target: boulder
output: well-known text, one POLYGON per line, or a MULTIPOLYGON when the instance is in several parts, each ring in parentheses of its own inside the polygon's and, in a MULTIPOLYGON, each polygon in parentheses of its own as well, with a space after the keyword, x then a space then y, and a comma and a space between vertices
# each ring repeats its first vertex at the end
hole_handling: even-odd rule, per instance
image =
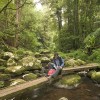
POLYGON ((51 52, 48 50, 43 49, 43 51, 42 49, 40 53, 43 54, 49 54, 51 52))
POLYGON ((72 59, 68 59, 70 60, 65 61, 65 66, 70 66, 71 67, 83 65, 85 64, 85 62, 79 59, 75 60, 74 58, 72 59))
POLYGON ((100 83, 100 71, 98 72, 96 72, 92 73, 91 78, 94 80, 98 82, 96 83, 100 83))
POLYGON ((5 60, 8 60, 10 58, 14 58, 14 54, 10 52, 5 52, 3 56, 4 61, 5 60))
POLYGON ((0 88, 4 87, 4 81, 0 81, 0 88))
POLYGON ((29 70, 40 69, 42 67, 41 62, 42 61, 38 60, 35 58, 31 56, 27 56, 29 57, 25 57, 20 61, 25 68, 25 69, 29 70))
POLYGON ((62 97, 58 100, 69 100, 65 97, 62 97))
POLYGON ((10 86, 12 86, 20 84, 27 82, 26 81, 22 79, 15 79, 11 80, 10 86))
POLYGON ((36 61, 35 61, 33 69, 41 69, 42 68, 41 61, 36 59, 36 61))
POLYGON ((25 69, 23 66, 12 66, 10 67, 9 67, 5 69, 5 73, 13 74, 12 75, 12 76, 16 75, 20 75, 20 74, 24 73, 25 69))
POLYGON ((24 80, 28 81, 31 80, 38 78, 37 77, 37 75, 32 73, 28 73, 30 74, 26 74, 22 76, 24 80))
POLYGON ((0 59, 0 66, 4 65, 5 67, 6 65, 6 60, 0 59))
POLYGON ((7 66, 16 66, 17 64, 14 59, 10 58, 9 58, 7 62, 7 66))
POLYGON ((42 57, 41 59, 41 63, 49 63, 50 61, 51 60, 47 57, 42 57))
POLYGON ((0 72, 4 72, 4 71, 6 68, 7 67, 1 66, 0 67, 0 72))
POLYGON ((36 59, 37 58, 43 57, 41 56, 43 55, 37 52, 35 54, 36 59))
POLYGON ((77 61, 76 64, 76 65, 80 65, 78 66, 86 64, 86 62, 80 59, 75 60, 77 61))
POLYGON ((25 57, 21 60, 20 61, 22 65, 23 66, 27 69, 32 69, 34 65, 36 59, 35 58, 31 56, 26 56, 28 57, 25 57))
POLYGON ((65 66, 69 66, 74 67, 76 64, 76 60, 74 59, 70 59, 66 61, 65 62, 65 66))
POLYGON ((68 89, 75 87, 77 87, 79 84, 81 80, 81 77, 78 75, 69 75, 65 76, 60 80, 56 83, 56 86, 62 88, 70 88, 68 89))
POLYGON ((8 74, 4 74, 0 73, 0 81, 3 81, 11 79, 11 76, 8 74))
POLYGON ((94 70, 90 70, 92 71, 89 71, 87 75, 89 76, 87 77, 91 77, 93 73, 94 74, 97 72, 94 70))

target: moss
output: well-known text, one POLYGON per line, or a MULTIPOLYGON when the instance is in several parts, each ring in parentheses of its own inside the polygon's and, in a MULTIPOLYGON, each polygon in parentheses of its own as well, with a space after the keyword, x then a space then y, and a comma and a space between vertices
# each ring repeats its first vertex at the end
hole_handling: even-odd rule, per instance
POLYGON ((83 65, 87 62, 84 61, 79 59, 75 60, 74 58, 72 59, 70 59, 66 61, 65 59, 65 66, 71 66, 71 67, 83 65))
POLYGON ((12 66, 10 67, 9 67, 5 69, 5 73, 8 73, 13 75, 11 76, 18 75, 22 74, 25 70, 26 69, 22 66, 12 66))
POLYGON ((98 72, 96 72, 92 73, 91 78, 99 83, 100 83, 100 71, 98 72))
POLYGON ((39 52, 42 54, 49 54, 50 52, 50 50, 43 49, 39 52))
POLYGON ((4 87, 4 81, 0 81, 0 88, 4 87))
POLYGON ((2 65, 6 66, 6 60, 0 59, 0 63, 1 67, 2 65))
POLYGON ((92 75, 93 74, 97 72, 94 70, 92 70, 88 72, 88 76, 91 77, 92 75))
POLYGON ((4 72, 4 71, 6 68, 7 67, 1 66, 0 67, 0 72, 4 72))
POLYGON ((8 66, 14 66, 18 64, 13 60, 15 59, 10 58, 9 60, 8 58, 7 65, 8 66))
POLYGON ((20 84, 27 82, 26 81, 22 79, 15 79, 11 80, 10 86, 12 86, 20 84))
POLYGON ((14 54, 10 52, 4 52, 3 58, 4 60, 8 60, 10 58, 14 58, 14 54))
POLYGON ((12 77, 8 74, 0 74, 0 80, 4 80, 2 81, 7 80, 8 80, 12 77))
POLYGON ((50 62, 50 59, 47 57, 42 57, 41 60, 42 63, 46 63, 50 62))
POLYGON ((81 79, 82 78, 78 75, 69 75, 64 77, 59 81, 61 85, 65 85, 72 86, 79 83, 81 79))
POLYGON ((23 75, 23 79, 27 81, 30 80, 38 78, 37 77, 37 75, 32 73, 27 74, 23 75))

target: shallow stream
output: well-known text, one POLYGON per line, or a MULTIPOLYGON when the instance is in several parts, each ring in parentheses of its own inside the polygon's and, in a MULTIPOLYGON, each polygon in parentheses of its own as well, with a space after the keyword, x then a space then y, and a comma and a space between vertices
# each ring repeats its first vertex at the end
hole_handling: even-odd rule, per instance
POLYGON ((69 100, 100 100, 100 85, 98 85, 92 82, 93 81, 86 77, 83 77, 83 79, 81 83, 78 87, 71 89, 64 89, 55 87, 51 85, 50 86, 46 85, 40 89, 38 88, 33 90, 27 91, 23 93, 21 93, 17 95, 14 97, 8 98, 10 99, 4 99, 7 100, 60 100, 60 98, 64 97, 68 99, 69 100))

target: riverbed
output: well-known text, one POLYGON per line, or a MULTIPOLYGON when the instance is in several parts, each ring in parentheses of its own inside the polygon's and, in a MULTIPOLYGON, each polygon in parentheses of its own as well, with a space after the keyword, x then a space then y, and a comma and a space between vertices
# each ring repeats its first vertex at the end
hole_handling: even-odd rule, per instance
POLYGON ((71 89, 58 88, 56 87, 52 84, 53 85, 48 85, 48 84, 43 87, 34 89, 32 91, 32 89, 28 91, 26 91, 15 96, 10 98, 4 99, 7 100, 58 100, 63 97, 68 99, 69 100, 100 100, 100 85, 99 85, 95 83, 90 79, 88 77, 84 77, 83 76, 82 81, 78 87, 71 89))

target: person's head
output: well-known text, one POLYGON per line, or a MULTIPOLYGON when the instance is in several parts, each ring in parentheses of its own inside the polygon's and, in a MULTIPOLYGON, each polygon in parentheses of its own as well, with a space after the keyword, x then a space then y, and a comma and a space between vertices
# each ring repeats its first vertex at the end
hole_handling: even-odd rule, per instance
POLYGON ((58 57, 59 56, 57 52, 54 53, 54 58, 57 59, 58 57))

